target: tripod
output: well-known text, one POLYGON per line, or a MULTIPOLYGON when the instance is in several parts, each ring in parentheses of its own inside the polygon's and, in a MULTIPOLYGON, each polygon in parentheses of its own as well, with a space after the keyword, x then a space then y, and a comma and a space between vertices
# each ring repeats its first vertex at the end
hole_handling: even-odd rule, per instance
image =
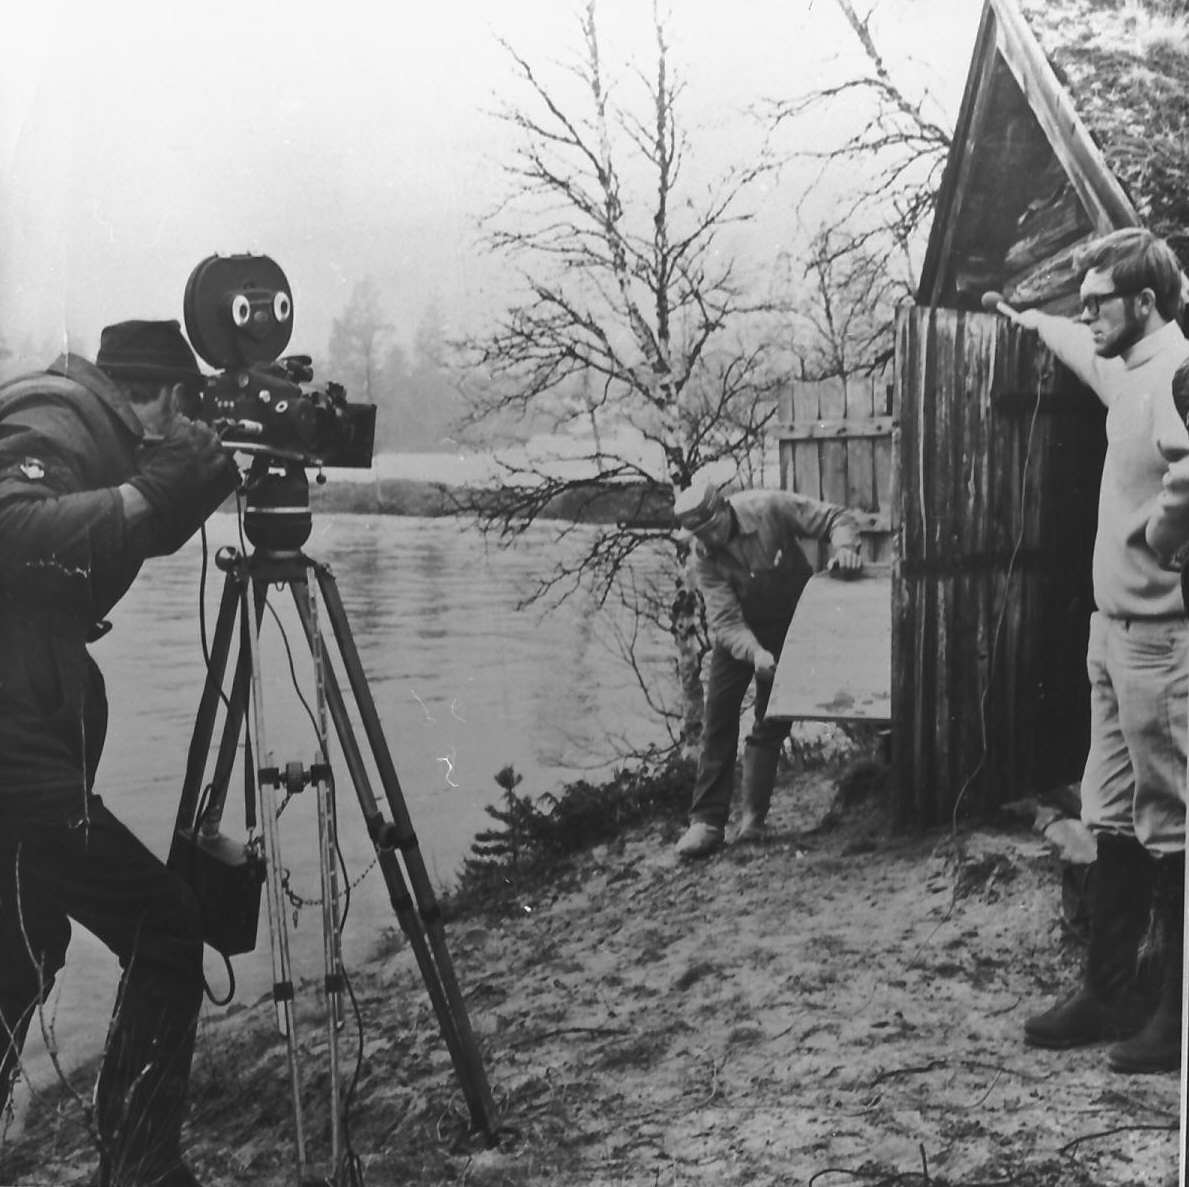
POLYGON ((245 530, 256 551, 246 555, 231 547, 218 550, 215 565, 226 574, 205 680, 190 744, 170 863, 195 883, 204 905, 208 941, 227 956, 254 948, 260 877, 263 873, 278 1026, 286 1041, 294 1119, 298 1187, 326 1184, 338 1187, 345 1154, 338 1037, 344 1018, 337 814, 329 755, 328 719, 333 722, 391 904, 417 962, 476 1130, 493 1144, 496 1132, 495 1106, 446 945, 442 920, 342 601, 330 569, 300 552, 312 526, 304 467, 295 463, 278 464, 257 460, 249 477, 245 530), (314 1177, 307 1151, 296 1015, 277 820, 279 793, 291 795, 311 786, 317 805, 327 1051, 330 1091, 330 1172, 314 1177), (317 745, 312 764, 274 765, 267 747, 259 633, 270 585, 290 589, 313 662, 317 745), (250 835, 256 830, 258 802, 261 831, 259 845, 237 846, 220 833, 220 824, 250 697, 253 727, 245 753, 245 815, 250 835), (319 626, 319 598, 324 606, 392 820, 385 819, 319 626), (210 783, 203 785, 220 701, 225 704, 223 729, 210 783), (223 689, 238 616, 240 625, 238 654, 229 692, 223 689), (255 883, 255 909, 249 904, 255 883))

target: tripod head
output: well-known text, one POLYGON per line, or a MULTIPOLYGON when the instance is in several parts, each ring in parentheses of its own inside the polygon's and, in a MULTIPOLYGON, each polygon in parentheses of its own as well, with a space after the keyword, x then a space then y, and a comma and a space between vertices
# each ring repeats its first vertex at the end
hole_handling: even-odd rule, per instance
POLYGON ((312 515, 309 504, 309 484, 304 464, 299 461, 258 454, 253 460, 245 484, 244 530, 249 541, 259 550, 266 553, 297 553, 308 539, 312 529, 312 515))

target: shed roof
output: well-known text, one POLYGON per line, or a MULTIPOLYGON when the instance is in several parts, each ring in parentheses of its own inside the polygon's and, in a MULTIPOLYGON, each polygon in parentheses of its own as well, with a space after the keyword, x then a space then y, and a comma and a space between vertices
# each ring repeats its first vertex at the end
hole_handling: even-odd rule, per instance
POLYGON ((976 308, 984 290, 998 288, 1018 303, 1068 308, 1077 280, 1075 261, 1078 248, 1096 235, 1119 226, 1143 224, 1170 241, 1189 270, 1189 0, 986 0, 922 271, 919 299, 926 304, 976 308))

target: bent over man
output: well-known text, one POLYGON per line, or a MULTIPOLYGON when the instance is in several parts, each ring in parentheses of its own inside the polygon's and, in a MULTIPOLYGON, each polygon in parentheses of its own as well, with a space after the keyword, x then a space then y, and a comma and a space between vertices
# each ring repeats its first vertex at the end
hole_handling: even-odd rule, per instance
POLYGON ((1187 696, 1189 689, 1189 633, 1177 574, 1164 568, 1144 537, 1168 465, 1159 441, 1189 442, 1170 393, 1173 374, 1189 355, 1189 345, 1177 323, 1183 305, 1180 264, 1168 245, 1143 229, 1127 229, 1108 234, 1089 248, 1081 290, 1081 314, 1075 321, 1031 311, 1021 315, 1052 351, 1106 404, 1106 447, 1092 569, 1096 611, 1091 617, 1087 662, 1091 688, 1091 744, 1081 785, 1081 815, 1097 842, 1097 871, 1089 948, 1081 987, 1047 1011, 1024 1022, 1025 1042, 1040 1047, 1067 1048, 1113 1039, 1107 1061, 1114 1070, 1133 1073, 1168 1071, 1179 1066, 1184 892, 1187 696), (1161 1003, 1156 1009, 1137 981, 1137 963, 1154 901, 1171 941, 1161 1003))
POLYGON ((0 386, 0 1105, 6 1107, 28 1026, 63 965, 73 920, 97 935, 118 957, 123 973, 96 1093, 96 1125, 100 1146, 99 1187, 197 1187, 180 1154, 179 1137, 202 987, 202 940, 198 907, 189 889, 112 815, 92 789, 108 722, 103 678, 86 647, 108 629, 104 618, 129 588, 146 558, 176 550, 238 485, 237 470, 211 430, 179 415, 179 401, 202 381, 196 360, 176 321, 136 321, 106 327, 95 364, 64 354, 46 370, 0 386))
POLYGON ((680 492, 673 510, 679 529, 693 538, 696 578, 705 601, 712 647, 705 702, 701 752, 692 797, 689 827, 676 846, 681 858, 707 857, 722 845, 730 807, 743 700, 755 675, 755 721, 745 741, 742 778, 742 820, 738 839, 745 842, 762 839, 783 741, 789 733, 790 722, 765 718, 778 658, 796 606, 813 569, 799 542, 804 536, 828 540, 837 551, 831 565, 845 576, 860 572, 858 524, 846 509, 785 491, 746 491, 724 496, 714 485, 680 492))

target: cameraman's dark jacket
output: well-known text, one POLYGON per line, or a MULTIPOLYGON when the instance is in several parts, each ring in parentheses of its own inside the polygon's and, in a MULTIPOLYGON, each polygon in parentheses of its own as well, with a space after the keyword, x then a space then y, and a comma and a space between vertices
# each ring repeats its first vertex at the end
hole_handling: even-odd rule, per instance
POLYGON ((70 821, 82 815, 106 734, 107 706, 102 677, 85 646, 102 633, 102 620, 128 589, 153 548, 152 527, 127 528, 118 487, 137 471, 137 450, 144 433, 139 420, 120 390, 97 368, 78 357, 63 355, 46 371, 0 386, 0 819, 70 821))

